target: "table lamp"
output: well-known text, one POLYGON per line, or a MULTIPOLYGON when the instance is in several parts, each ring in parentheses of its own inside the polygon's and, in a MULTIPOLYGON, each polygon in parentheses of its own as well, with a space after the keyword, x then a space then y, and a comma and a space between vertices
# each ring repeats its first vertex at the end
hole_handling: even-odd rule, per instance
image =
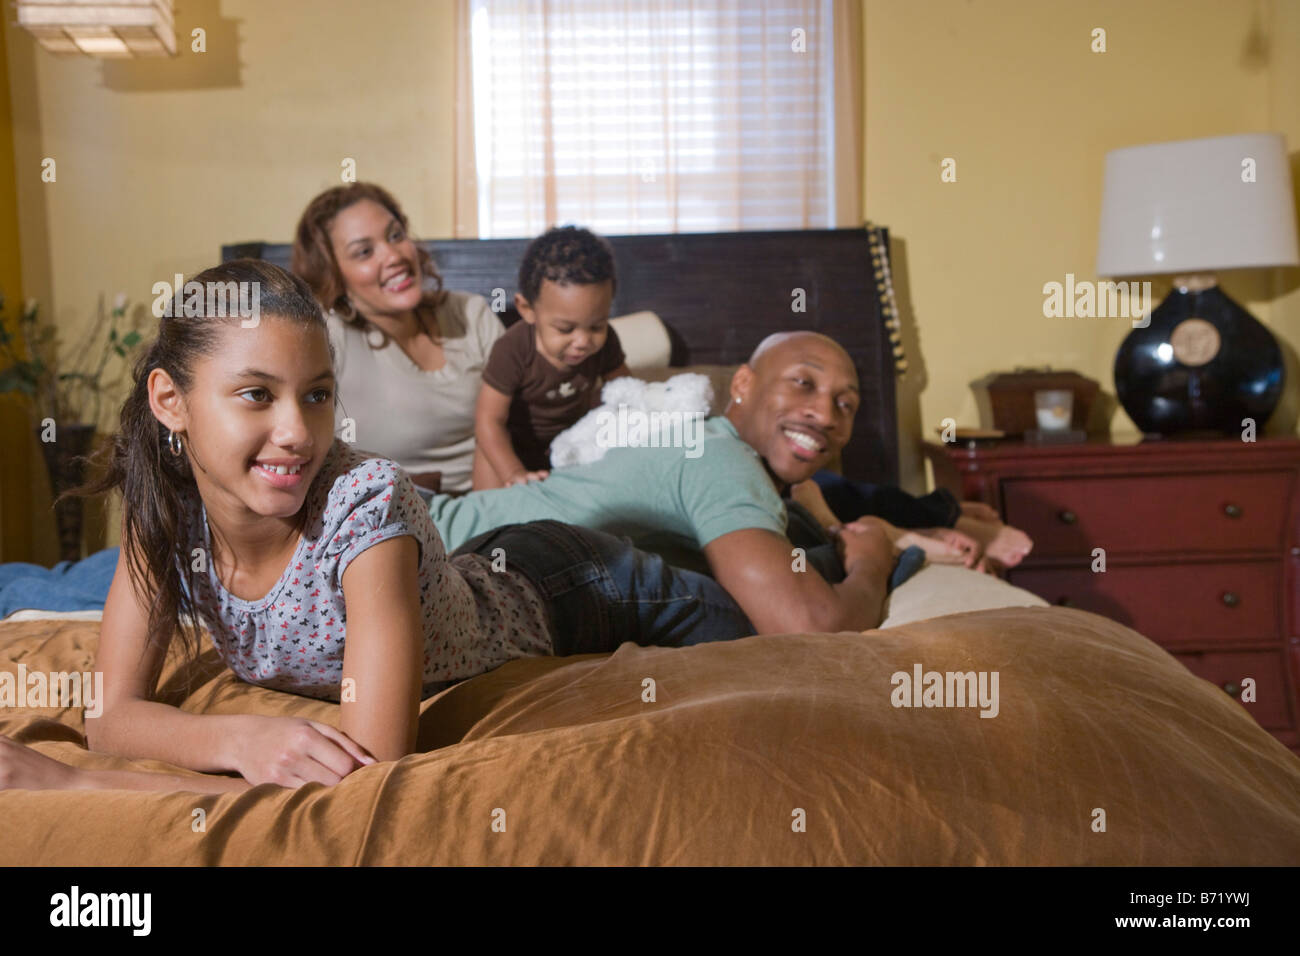
POLYGON ((1270 332, 1217 286, 1216 271, 1299 265, 1300 257, 1286 144, 1281 134, 1257 133, 1144 145, 1115 150, 1107 153, 1096 271, 1102 277, 1173 275, 1173 290, 1151 313, 1148 326, 1135 326, 1117 351, 1114 368, 1117 397, 1135 424, 1146 434, 1241 433, 1248 418, 1261 430, 1280 399, 1284 378, 1281 350, 1270 332))

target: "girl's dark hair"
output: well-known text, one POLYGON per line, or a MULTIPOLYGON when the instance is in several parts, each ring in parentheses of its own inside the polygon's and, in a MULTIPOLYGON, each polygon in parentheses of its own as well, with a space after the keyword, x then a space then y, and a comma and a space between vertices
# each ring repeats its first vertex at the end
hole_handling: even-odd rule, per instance
MULTIPOLYGON (((120 489, 123 496, 123 552, 137 599, 148 603, 148 640, 165 650, 179 626, 190 661, 200 655, 201 640, 192 602, 182 584, 182 574, 191 574, 192 549, 198 546, 184 525, 184 508, 189 497, 198 494, 186 452, 177 457, 168 451, 168 431, 155 417, 149 405, 148 380, 153 369, 165 371, 183 393, 192 387, 196 359, 218 352, 227 326, 237 331, 245 318, 228 305, 229 297, 219 302, 214 294, 205 292, 201 310, 175 308, 176 299, 168 302, 155 340, 133 367, 133 387, 121 410, 119 430, 91 461, 98 478, 70 493, 84 496, 120 489)), ((232 290, 228 283, 247 283, 248 300, 257 302, 257 321, 275 318, 326 331, 323 316, 307 282, 279 267, 257 259, 238 259, 201 272, 186 283, 198 282, 204 290, 232 290)))
POLYGON ((544 280, 564 284, 596 284, 607 280, 611 282, 612 289, 616 291, 616 275, 613 251, 607 240, 584 228, 569 225, 553 228, 530 242, 523 256, 518 277, 518 289, 527 302, 535 303, 544 280))
MULTIPOLYGON (((328 229, 340 212, 360 201, 371 200, 386 208, 400 224, 405 232, 409 233, 408 219, 392 195, 377 184, 359 182, 330 188, 313 198, 302 214, 296 227, 291 259, 292 272, 306 280, 324 310, 332 310, 348 324, 366 332, 376 327, 353 309, 347 301, 346 285, 334 254, 328 229)), ((415 314, 427 334, 436 342, 440 341, 436 322, 431 321, 433 312, 447 298, 441 277, 428 251, 417 244, 417 255, 422 278, 431 277, 434 281, 433 289, 427 289, 415 314)), ((380 347, 388 345, 388 335, 381 335, 380 347)))

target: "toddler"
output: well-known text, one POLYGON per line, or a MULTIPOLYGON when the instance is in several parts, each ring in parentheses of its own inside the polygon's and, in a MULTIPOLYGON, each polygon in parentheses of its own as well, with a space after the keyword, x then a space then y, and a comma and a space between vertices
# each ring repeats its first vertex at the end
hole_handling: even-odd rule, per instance
POLYGON ((495 342, 485 368, 476 409, 476 451, 473 482, 475 491, 544 479, 549 473, 549 451, 552 440, 599 403, 603 381, 629 374, 618 338, 607 322, 616 284, 613 255, 608 242, 585 229, 569 226, 551 229, 528 245, 521 265, 515 302, 522 319, 495 342))

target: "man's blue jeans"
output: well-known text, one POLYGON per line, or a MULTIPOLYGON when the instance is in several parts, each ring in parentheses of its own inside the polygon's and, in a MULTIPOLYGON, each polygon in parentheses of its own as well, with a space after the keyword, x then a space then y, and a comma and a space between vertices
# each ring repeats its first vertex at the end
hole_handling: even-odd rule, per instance
POLYGON ((757 633, 747 617, 726 591, 709 576, 668 565, 660 556, 635 549, 630 539, 550 520, 500 526, 463 544, 452 554, 475 553, 491 558, 495 548, 503 549, 507 569, 523 572, 548 606, 554 655, 612 652, 626 640, 642 645, 681 646, 746 637, 757 633))

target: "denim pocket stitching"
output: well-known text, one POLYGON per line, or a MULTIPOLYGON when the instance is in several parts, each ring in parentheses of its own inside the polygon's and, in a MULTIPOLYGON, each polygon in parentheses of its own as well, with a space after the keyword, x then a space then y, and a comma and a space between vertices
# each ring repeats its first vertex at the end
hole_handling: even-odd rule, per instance
POLYGON ((545 577, 542 583, 549 597, 556 597, 599 580, 603 573, 603 568, 593 561, 587 560, 577 564, 570 565, 545 577))

